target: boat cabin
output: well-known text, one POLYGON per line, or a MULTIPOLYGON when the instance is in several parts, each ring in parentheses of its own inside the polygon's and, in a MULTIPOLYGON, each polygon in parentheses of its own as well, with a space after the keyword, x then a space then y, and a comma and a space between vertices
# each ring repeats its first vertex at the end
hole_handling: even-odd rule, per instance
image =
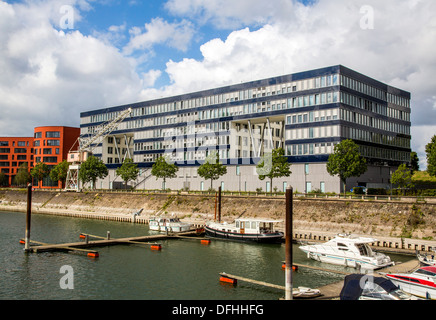
POLYGON ((240 233, 271 233, 275 232, 274 229, 274 223, 277 223, 281 221, 272 220, 254 219, 250 219, 246 218, 248 219, 236 219, 235 222, 235 228, 240 230, 240 233))
POLYGON ((331 246, 335 246, 338 250, 346 252, 348 251, 357 253, 361 256, 372 257, 374 254, 369 244, 370 243, 375 242, 375 239, 367 238, 354 238, 351 236, 346 237, 340 236, 329 241, 331 246))

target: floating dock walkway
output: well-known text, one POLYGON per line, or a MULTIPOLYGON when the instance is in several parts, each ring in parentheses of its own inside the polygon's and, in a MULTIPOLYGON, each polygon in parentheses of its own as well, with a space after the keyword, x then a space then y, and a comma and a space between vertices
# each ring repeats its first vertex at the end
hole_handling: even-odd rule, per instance
MULTIPOLYGON (((98 252, 93 250, 87 250, 87 248, 93 248, 117 245, 123 244, 150 245, 152 250, 160 250, 160 245, 155 241, 171 239, 187 239, 198 240, 205 244, 209 244, 211 240, 198 237, 201 233, 197 230, 191 230, 191 231, 174 234, 165 234, 151 235, 132 237, 111 239, 108 233, 107 238, 86 234, 81 234, 80 237, 86 240, 82 242, 78 242, 58 244, 48 244, 31 240, 29 242, 32 244, 38 244, 35 246, 31 246, 28 251, 29 252, 37 253, 55 251, 76 251, 88 253, 88 257, 98 257, 98 252), (89 238, 99 238, 100 240, 89 241, 89 238)), ((24 244, 25 242, 22 238, 20 243, 24 244)))

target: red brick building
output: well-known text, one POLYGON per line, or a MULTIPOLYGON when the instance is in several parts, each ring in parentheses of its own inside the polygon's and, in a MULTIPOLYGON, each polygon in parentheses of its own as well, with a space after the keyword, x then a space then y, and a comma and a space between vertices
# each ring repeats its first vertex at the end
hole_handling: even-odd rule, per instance
POLYGON ((2 186, 11 186, 15 185, 14 180, 19 168, 22 164, 26 163, 29 169, 33 168, 34 157, 33 156, 33 137, 2 137, 0 140, 0 171, 5 174, 7 178, 7 182, 2 186))
MULTIPOLYGON (((2 185, 7 187, 16 186, 14 178, 17 173, 19 168, 23 163, 27 163, 29 171, 38 163, 43 162, 52 168, 67 158, 68 153, 77 140, 80 134, 80 128, 56 126, 46 126, 42 127, 38 127, 34 129, 34 137, 0 137, 0 171, 6 175, 8 181, 2 185)), ((39 187, 44 188, 63 188, 59 182, 54 182, 48 177, 44 179, 39 187)), ((33 184, 37 189, 39 184, 35 180, 33 184)))
MULTIPOLYGON (((34 165, 42 162, 46 164, 51 168, 52 168, 63 161, 67 159, 68 153, 77 140, 80 134, 80 128, 56 126, 47 126, 43 127, 36 127, 34 130, 34 139, 33 143, 34 153, 34 165)), ((62 188, 61 183, 57 181, 53 182, 48 176, 42 182, 41 188, 62 188)), ((34 182, 35 188, 38 182, 34 182)))

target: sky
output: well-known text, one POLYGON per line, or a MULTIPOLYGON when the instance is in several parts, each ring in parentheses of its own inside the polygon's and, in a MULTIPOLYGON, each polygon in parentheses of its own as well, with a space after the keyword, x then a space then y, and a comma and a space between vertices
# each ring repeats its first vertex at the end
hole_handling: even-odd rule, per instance
POLYGON ((81 112, 137 102, 340 64, 393 86, 412 93, 412 150, 418 152, 421 170, 426 168, 425 146, 436 133, 436 1, 432 0, 237 0, 146 0, 60 0, 0 1, 0 136, 33 136, 33 127, 57 125, 79 127, 81 112))

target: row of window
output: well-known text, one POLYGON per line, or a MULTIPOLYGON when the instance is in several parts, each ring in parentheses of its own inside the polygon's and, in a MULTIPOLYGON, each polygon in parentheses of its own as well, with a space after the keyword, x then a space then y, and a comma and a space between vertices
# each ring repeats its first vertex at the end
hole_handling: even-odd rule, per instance
POLYGON ((358 140, 363 141, 390 146, 406 148, 410 149, 411 145, 411 140, 408 138, 401 137, 393 135, 382 134, 370 131, 358 129, 352 127, 342 126, 341 129, 341 136, 348 139, 358 140))
MULTIPOLYGON (((15 156, 14 154, 10 155, 4 154, 5 155, 0 155, 0 160, 9 160, 9 155, 11 158, 11 160, 15 160, 15 156)), ((17 155, 16 160, 27 160, 27 155, 17 155)), ((31 157, 33 161, 33 156, 31 156, 31 157)))
POLYGON ((58 163, 58 157, 35 157, 35 161, 36 163, 40 163, 42 158, 42 162, 47 163, 58 163))
MULTIPOLYGON (((58 131, 47 131, 45 135, 45 138, 60 138, 60 132, 58 131)), ((42 137, 42 132, 35 132, 34 137, 36 139, 41 139, 42 137)))
POLYGON ((410 108, 410 100, 400 96, 392 94, 362 82, 358 81, 347 76, 341 75, 340 78, 341 85, 348 88, 384 101, 404 107, 410 108))
POLYGON ((406 121, 410 122, 410 112, 407 112, 387 106, 365 99, 343 92, 341 92, 341 103, 347 104, 354 107, 361 109, 367 110, 372 112, 400 120, 406 121))
MULTIPOLYGON (((136 108, 132 110, 131 116, 134 117, 188 109, 221 104, 231 102, 256 98, 270 96, 319 88, 334 86, 338 85, 338 74, 331 75, 297 81, 275 85, 244 90, 192 99, 185 100, 145 107, 136 108)), ((91 123, 107 121, 114 119, 120 112, 109 112, 91 116, 91 123)))
MULTIPOLYGON (((29 146, 29 141, 18 141, 17 144, 18 147, 24 147, 29 146)), ((9 146, 9 141, 0 141, 0 147, 9 146)), ((12 146, 15 147, 15 141, 12 141, 12 146)))
MULTIPOLYGON (((24 148, 15 148, 14 151, 14 153, 27 153, 28 151, 28 149, 24 148)), ((0 148, 0 153, 11 153, 11 149, 9 148, 0 148)), ((33 152, 33 148, 29 151, 33 152)))
POLYGON ((377 118, 375 118, 356 112, 344 109, 340 109, 340 116, 341 120, 343 120, 354 123, 366 126, 373 128, 387 131, 400 134, 410 135, 410 126, 397 123, 377 118))
POLYGON ((24 164, 27 164, 27 162, 12 162, 4 161, 0 161, 0 167, 19 167, 24 164))
MULTIPOLYGON (((60 140, 42 140, 43 142, 43 146, 60 146, 60 140)), ((37 147, 41 146, 41 140, 35 140, 34 142, 34 146, 37 147)))

